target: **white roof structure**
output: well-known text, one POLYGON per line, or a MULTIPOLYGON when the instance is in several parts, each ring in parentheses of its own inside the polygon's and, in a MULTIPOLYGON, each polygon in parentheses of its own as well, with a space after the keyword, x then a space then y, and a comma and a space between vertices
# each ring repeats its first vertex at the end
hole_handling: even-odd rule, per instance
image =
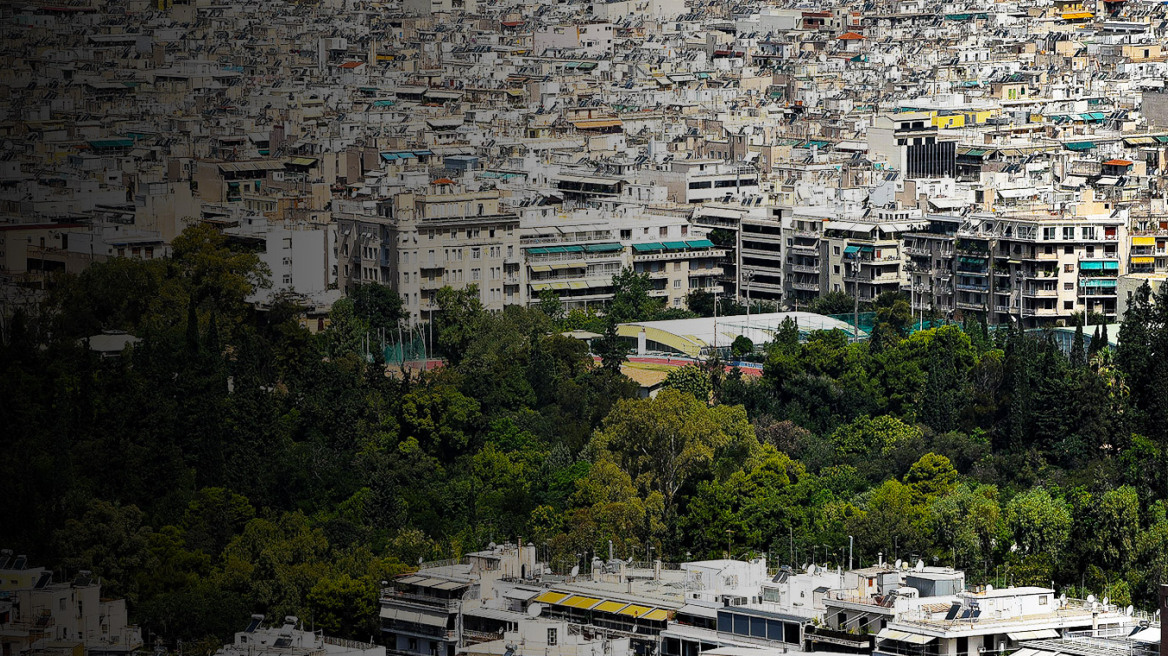
POLYGON ((773 341, 775 335, 785 319, 793 318, 800 332, 838 329, 850 334, 854 331, 850 324, 831 317, 814 313, 799 311, 746 315, 626 323, 618 326, 618 336, 636 338, 644 331, 647 342, 656 342, 656 350, 668 349, 693 357, 702 357, 711 349, 729 347, 735 338, 741 335, 746 337, 757 345, 773 341))

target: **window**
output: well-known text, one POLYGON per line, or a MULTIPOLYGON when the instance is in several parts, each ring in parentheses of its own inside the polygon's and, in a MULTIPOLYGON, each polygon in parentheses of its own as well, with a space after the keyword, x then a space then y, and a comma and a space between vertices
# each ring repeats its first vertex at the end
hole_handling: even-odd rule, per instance
POLYGON ((1064 272, 1069 273, 1073 273, 1074 269, 1074 265, 1072 264, 1065 264, 1064 267, 1064 272))
POLYGON ((476 281, 480 280, 481 274, 481 269, 477 268, 473 268, 471 271, 471 277, 472 281, 476 281))
POLYGON ((1064 283, 1064 290, 1068 291, 1073 290, 1073 283, 1069 282, 1065 282, 1067 283, 1064 283))
POLYGON ((471 258, 475 260, 481 259, 481 248, 476 247, 471 249, 471 258))
POLYGON ((1044 227, 1043 230, 1043 240, 1054 240, 1056 237, 1056 229, 1053 227, 1044 227))
POLYGON ((839 265, 834 265, 833 267, 834 271, 834 275, 835 273, 836 275, 840 274, 840 267, 839 265))
POLYGON ((682 268, 682 263, 679 261, 673 263, 673 270, 676 272, 680 272, 682 268))
POLYGON ((660 227, 659 230, 659 236, 662 237, 666 237, 668 234, 668 228, 666 227, 660 227))
POLYGON ((557 628, 548 628, 547 633, 547 644, 550 646, 557 646, 557 628))
POLYGON ((840 255, 840 248, 838 245, 834 247, 833 251, 834 255, 840 255))
POLYGON ((681 287, 681 282, 683 282, 679 279, 675 279, 673 282, 673 288, 676 289, 680 289, 681 287))
POLYGON ((1084 239, 1091 240, 1095 239, 1095 227, 1082 227, 1082 235, 1084 239))
POLYGON ((1074 227, 1064 227, 1062 232, 1063 240, 1074 240, 1074 227))
POLYGON ((1073 254, 1074 252, 1074 246, 1070 245, 1066 245, 1064 248, 1064 253, 1067 254, 1073 254))
POLYGON ((1074 302, 1072 301, 1065 301, 1064 304, 1064 310, 1073 310, 1074 308, 1074 302))

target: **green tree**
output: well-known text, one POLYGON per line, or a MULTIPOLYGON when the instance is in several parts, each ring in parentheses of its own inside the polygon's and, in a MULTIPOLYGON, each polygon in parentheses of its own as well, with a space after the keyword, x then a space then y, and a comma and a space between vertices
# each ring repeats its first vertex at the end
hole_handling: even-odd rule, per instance
POLYGON ((922 501, 926 502, 938 496, 942 496, 950 493, 956 485, 957 479, 957 473, 947 457, 930 452, 926 454, 913 464, 903 480, 922 501))
POLYGON ((592 439, 592 447, 596 452, 618 464, 636 483, 643 493, 656 492, 661 494, 667 520, 672 518, 678 501, 677 494, 691 478, 729 472, 741 467, 760 448, 743 408, 723 406, 709 407, 705 402, 673 389, 663 389, 655 399, 619 401, 592 439))
POLYGON ((754 350, 754 344, 750 339, 742 335, 738 335, 733 341, 731 345, 731 354, 735 357, 743 357, 741 356, 752 354, 754 350))
POLYGON ((481 302, 478 286, 473 283, 464 288, 456 290, 448 286, 441 288, 437 293, 437 301, 439 313, 435 321, 436 351, 452 365, 458 365, 483 326, 486 320, 487 314, 481 302))
POLYGON ((622 323, 649 320, 663 308, 664 300, 648 295, 653 285, 648 273, 637 273, 627 267, 612 277, 613 297, 607 311, 607 316, 616 323, 622 323))
POLYGON ((149 562, 152 529, 144 524, 144 513, 135 505, 125 506, 98 499, 92 499, 86 505, 83 513, 78 519, 71 519, 55 534, 58 552, 66 555, 65 564, 70 570, 87 569, 102 578, 105 593, 112 597, 124 597, 137 602, 138 595, 133 576, 149 562))
POLYGON ((601 359, 603 368, 613 374, 619 374, 621 366, 627 359, 629 349, 617 332, 617 322, 611 316, 606 318, 603 336, 593 341, 593 350, 601 359))
POLYGON ((1072 518, 1068 503, 1061 498, 1053 496, 1044 487, 1036 487, 1012 497, 1006 506, 1005 517, 1007 528, 1021 551, 1027 554, 1045 554, 1057 560, 1066 548, 1072 524, 1072 518))
POLYGON ((682 367, 671 369, 668 373, 665 380, 665 387, 675 389, 692 395, 702 401, 708 401, 712 391, 712 387, 709 375, 702 367, 696 364, 692 364, 682 367))
POLYGON ((366 639, 376 631, 377 625, 373 620, 377 606, 377 590, 371 577, 352 578, 346 573, 321 577, 308 592, 307 602, 314 625, 323 630, 326 635, 354 639, 366 639))
POLYGON ((406 317, 401 296, 389 286, 375 283, 358 284, 348 291, 348 297, 352 299, 354 313, 365 322, 375 335, 380 335, 383 331, 386 340, 395 339, 400 324, 406 317))
POLYGON ((708 291, 697 289, 688 293, 686 297, 686 307, 692 312, 698 316, 703 317, 709 317, 714 316, 715 298, 714 294, 708 291))
POLYGON ((807 308, 808 311, 820 314, 830 315, 850 313, 854 311, 854 298, 846 293, 841 291, 833 291, 824 293, 813 301, 807 308))
POLYGON ((538 299, 539 300, 538 307, 548 318, 557 323, 563 321, 565 317, 563 303, 558 294, 548 288, 540 292, 538 299))

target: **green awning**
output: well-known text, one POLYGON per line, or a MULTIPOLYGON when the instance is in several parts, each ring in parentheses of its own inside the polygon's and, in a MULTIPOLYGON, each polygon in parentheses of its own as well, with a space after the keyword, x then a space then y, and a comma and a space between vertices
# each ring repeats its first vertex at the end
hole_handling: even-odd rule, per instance
POLYGON ((687 241, 688 246, 692 248, 711 248, 716 246, 713 242, 707 239, 701 239, 703 240, 687 241))
POLYGON ((290 159, 289 164, 300 166, 309 166, 314 165, 317 161, 317 159, 313 158, 297 157, 290 159))
POLYGON ((1113 288, 1117 286, 1117 281, 1114 279, 1088 279, 1083 281, 1083 287, 1106 288, 1113 288))
POLYGON ((1119 270, 1119 261, 1105 261, 1103 269, 1108 270, 1119 270))
POLYGON ((563 247, 550 247, 546 249, 546 253, 552 254, 563 253, 568 251, 563 247))
POLYGON ((1081 261, 1080 264, 1080 270, 1103 270, 1103 262, 1099 261, 1081 261))
POLYGON ((973 15, 966 13, 959 13, 957 14, 949 14, 945 15, 945 20, 960 21, 966 21, 971 19, 973 15))
POLYGON ((864 246, 860 246, 860 251, 866 253, 870 253, 874 251, 874 247, 870 245, 862 245, 864 246))
POLYGON ((1091 141, 1082 141, 1080 142, 1069 142, 1064 144, 1065 148, 1072 151, 1084 151, 1096 148, 1096 144, 1091 141))
POLYGON ((660 251, 665 249, 665 245, 655 242, 650 243, 632 244, 634 251, 641 252, 645 252, 660 251))
POLYGON ((684 250, 687 246, 686 242, 682 241, 668 241, 664 243, 664 247, 670 250, 684 250))
POLYGON ((576 253, 583 252, 584 250, 582 246, 576 245, 569 246, 563 247, 563 252, 576 253))
POLYGON ((536 247, 538 248, 527 248, 526 251, 528 255, 542 255, 548 252, 546 248, 542 248, 536 247))
POLYGON ((860 251, 860 246, 852 246, 850 245, 845 247, 844 251, 844 255, 852 255, 860 251))
POLYGON ((134 139, 103 139, 101 140, 93 140, 87 142, 93 149, 123 148, 129 148, 134 146, 134 139))
POLYGON ((1168 135, 1159 135, 1155 137, 1156 141, 1160 143, 1168 143, 1168 135))
POLYGON ((382 158, 387 161, 393 161, 398 159, 398 155, 394 153, 383 152, 381 155, 382 158))
POLYGON ((372 107, 391 107, 395 105, 395 101, 391 100, 377 100, 372 103, 372 107))
POLYGON ((959 262, 964 264, 981 265, 985 265, 987 260, 986 258, 982 257, 961 256, 958 259, 959 262))
POLYGON ((584 246, 584 250, 591 253, 606 252, 614 252, 623 250, 623 246, 618 243, 606 243, 602 244, 589 244, 584 246))

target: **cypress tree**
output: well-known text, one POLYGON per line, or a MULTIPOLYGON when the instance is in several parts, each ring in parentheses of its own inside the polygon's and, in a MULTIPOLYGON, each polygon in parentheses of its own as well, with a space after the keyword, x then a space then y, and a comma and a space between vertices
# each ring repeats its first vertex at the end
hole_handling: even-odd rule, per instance
POLYGON ((1070 353, 1070 362, 1073 367, 1080 367, 1086 364, 1083 327, 1082 323, 1077 323, 1075 331, 1073 341, 1070 353))

